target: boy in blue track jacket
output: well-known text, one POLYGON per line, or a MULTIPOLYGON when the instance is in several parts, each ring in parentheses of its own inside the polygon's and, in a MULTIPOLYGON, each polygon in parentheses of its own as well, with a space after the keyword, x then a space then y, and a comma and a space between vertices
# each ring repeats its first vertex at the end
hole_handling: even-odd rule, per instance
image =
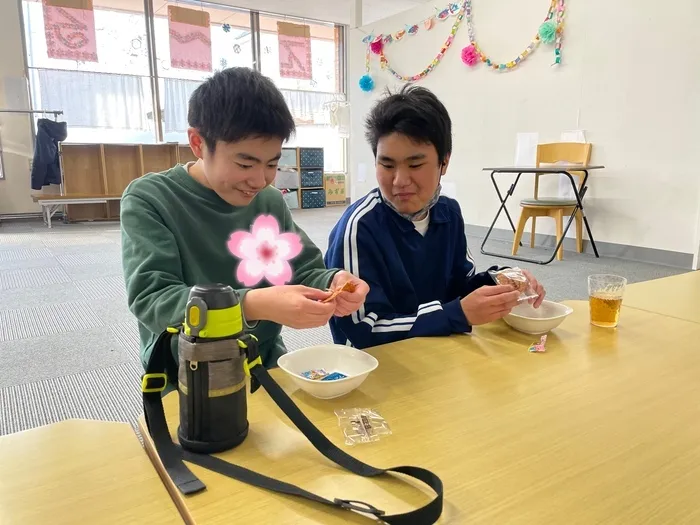
MULTIPOLYGON (((335 343, 365 348, 413 337, 438 336, 470 332, 472 327, 502 318, 517 304, 519 293, 509 286, 496 285, 487 272, 477 273, 467 248, 463 218, 457 201, 440 195, 440 180, 447 168, 452 150, 451 121, 445 106, 426 88, 406 86, 400 93, 389 95, 375 105, 366 121, 366 135, 375 155, 378 186, 348 208, 330 234, 325 261, 327 267, 343 268, 368 283, 370 288, 364 306, 350 316, 331 318, 330 325, 335 343)), ((535 307, 540 307, 546 292, 531 274, 526 272, 538 296, 533 302, 535 307)))

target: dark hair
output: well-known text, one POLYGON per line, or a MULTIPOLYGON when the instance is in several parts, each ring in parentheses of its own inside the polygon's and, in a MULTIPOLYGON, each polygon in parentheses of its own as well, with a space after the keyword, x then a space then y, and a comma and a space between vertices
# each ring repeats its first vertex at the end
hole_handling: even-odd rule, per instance
POLYGON ((445 107, 431 91, 425 88, 411 85, 405 85, 398 94, 387 91, 387 96, 376 103, 366 119, 366 137, 372 148, 375 158, 377 153, 377 144, 382 137, 395 133, 399 133, 416 141, 433 145, 436 149, 439 162, 443 163, 452 150, 451 120, 445 107))
POLYGON ((295 123, 290 111, 281 93, 270 79, 249 68, 241 67, 233 67, 217 72, 196 88, 189 100, 188 121, 190 126, 197 129, 204 139, 209 150, 214 152, 217 140, 230 143, 254 137, 275 137, 287 141, 295 131, 295 123))

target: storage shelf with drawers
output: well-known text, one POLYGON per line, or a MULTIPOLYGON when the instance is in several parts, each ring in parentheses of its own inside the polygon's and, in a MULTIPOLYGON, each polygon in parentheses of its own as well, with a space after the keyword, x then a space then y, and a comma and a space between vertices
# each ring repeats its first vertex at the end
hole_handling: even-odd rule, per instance
POLYGON ((300 147, 298 148, 283 148, 276 179, 274 184, 278 189, 297 193, 297 199, 298 207, 304 209, 323 208, 326 204, 324 177, 324 155, 323 148, 314 148, 300 147))

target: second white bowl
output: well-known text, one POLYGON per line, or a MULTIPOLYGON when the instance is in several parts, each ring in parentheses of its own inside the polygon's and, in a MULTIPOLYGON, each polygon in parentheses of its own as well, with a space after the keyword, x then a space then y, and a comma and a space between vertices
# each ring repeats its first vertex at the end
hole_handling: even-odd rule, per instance
POLYGON ((565 318, 573 312, 571 308, 565 305, 551 301, 544 300, 541 306, 536 309, 527 302, 522 303, 512 309, 511 313, 504 317, 504 321, 510 326, 515 329, 522 332, 533 335, 538 335, 546 333, 557 327, 563 322, 565 318))

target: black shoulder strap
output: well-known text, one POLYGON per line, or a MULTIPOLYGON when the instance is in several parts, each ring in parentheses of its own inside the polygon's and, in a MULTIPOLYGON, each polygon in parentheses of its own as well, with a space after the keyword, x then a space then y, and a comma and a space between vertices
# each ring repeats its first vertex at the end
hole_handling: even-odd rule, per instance
MULTIPOLYGON (((442 512, 443 504, 443 482, 433 473, 423 468, 412 466, 402 466, 386 469, 375 468, 360 461, 338 448, 320 432, 273 379, 262 365, 257 352, 257 343, 253 337, 245 335, 241 342, 248 355, 246 370, 251 374, 251 392, 262 386, 279 407, 322 455, 351 472, 364 477, 374 477, 393 472, 413 477, 428 485, 436 494, 435 498, 422 508, 402 514, 390 515, 368 503, 337 498, 333 500, 326 499, 291 484, 280 481, 227 462, 213 456, 189 452, 174 444, 170 437, 160 395, 161 390, 157 393, 144 391, 144 410, 150 434, 163 464, 171 478, 183 494, 192 494, 205 488, 199 479, 184 465, 183 460, 190 462, 242 482, 268 490, 299 497, 338 508, 351 510, 377 517, 383 522, 398 525, 428 525, 437 522, 442 512)), ((159 340, 162 348, 154 348, 142 382, 142 391, 154 381, 156 385, 151 386, 151 390, 159 387, 156 366, 151 367, 155 353, 161 353, 164 342, 159 340)))
POLYGON ((187 467, 182 460, 182 449, 172 441, 167 424, 161 396, 168 384, 167 371, 167 359, 171 358, 170 346, 173 333, 165 331, 159 336, 153 348, 146 367, 146 372, 142 377, 142 390, 145 421, 161 461, 172 480, 184 494, 192 494, 204 490, 205 486, 187 467))

